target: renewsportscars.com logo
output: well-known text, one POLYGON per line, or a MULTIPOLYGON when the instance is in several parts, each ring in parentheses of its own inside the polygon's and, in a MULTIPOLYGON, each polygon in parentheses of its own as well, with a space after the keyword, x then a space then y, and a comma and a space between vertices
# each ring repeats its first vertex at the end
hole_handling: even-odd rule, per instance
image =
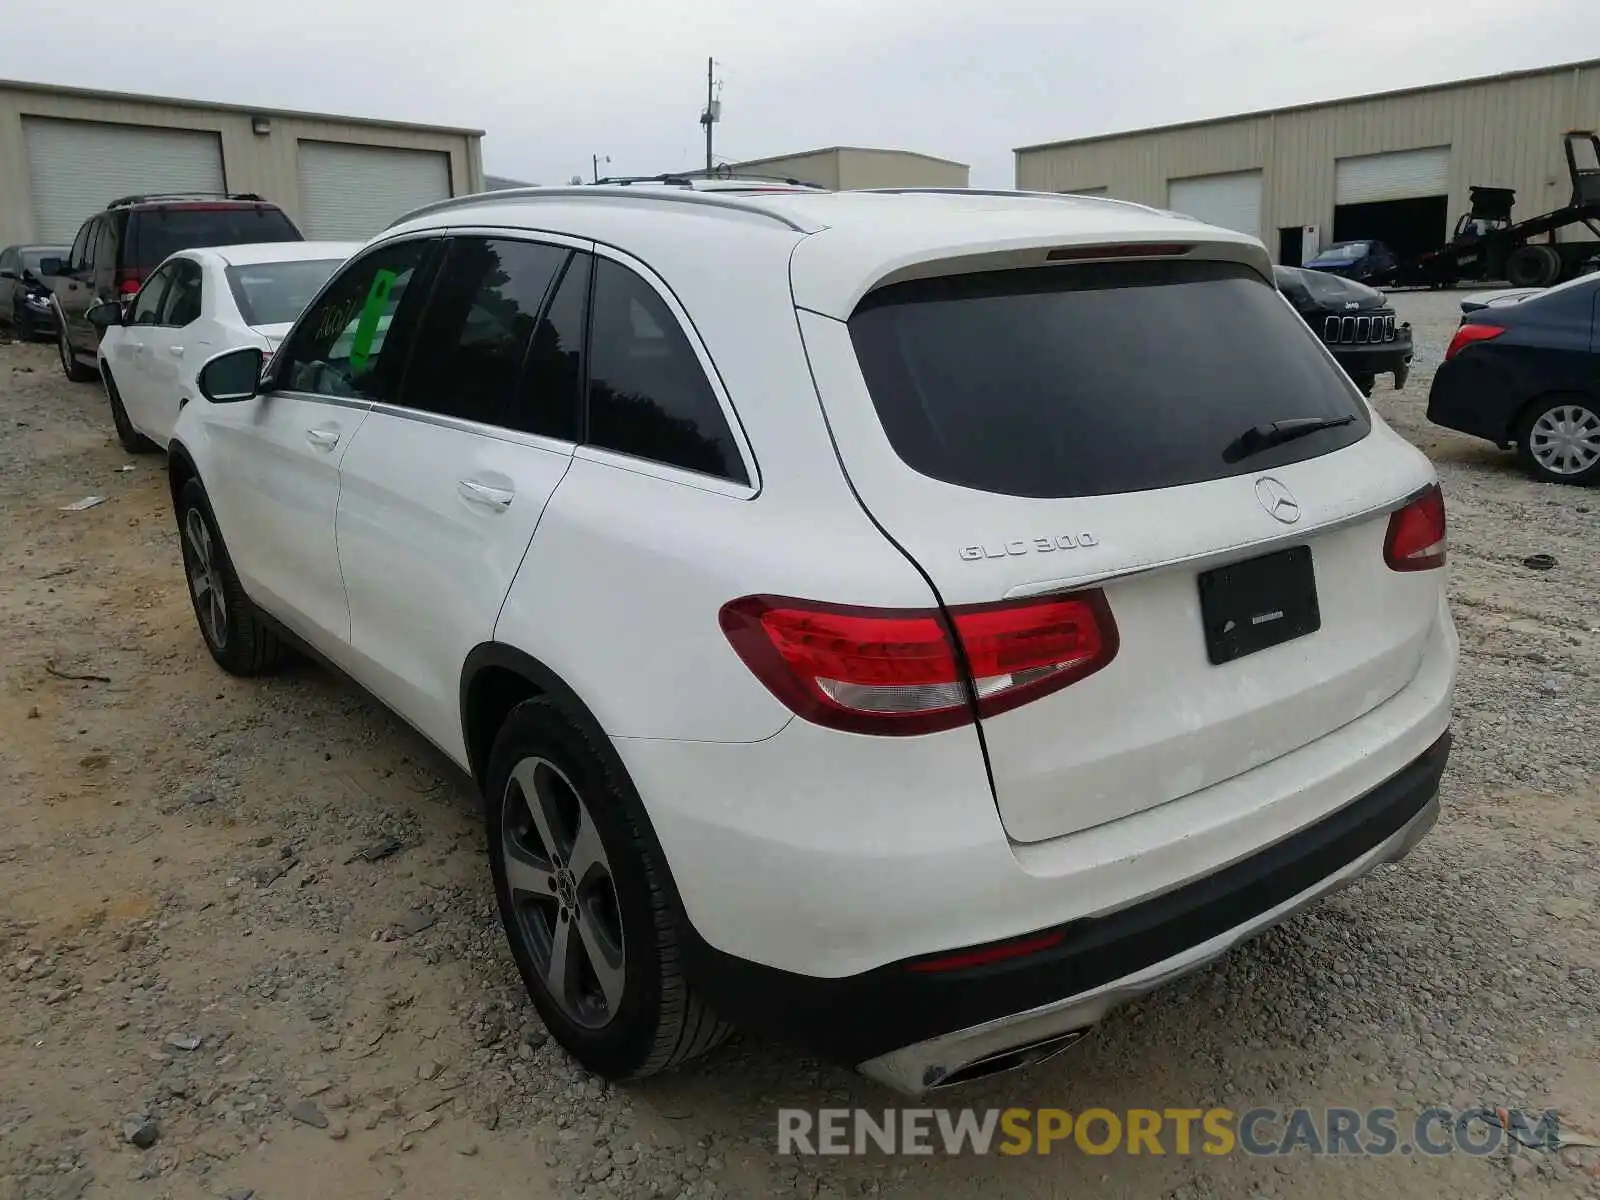
POLYGON ((1559 1118, 1554 1111, 1531 1114, 1509 1109, 1429 1107, 1407 1118, 1392 1108, 1275 1109, 1262 1107, 1239 1112, 1225 1108, 1105 1109, 888 1109, 875 1112, 863 1109, 782 1109, 778 1111, 777 1148, 779 1154, 860 1155, 870 1153, 921 1155, 1046 1155, 1057 1151, 1099 1155, 1224 1155, 1279 1156, 1299 1151, 1314 1155, 1387 1156, 1511 1153, 1524 1146, 1556 1151, 1561 1145, 1559 1118))

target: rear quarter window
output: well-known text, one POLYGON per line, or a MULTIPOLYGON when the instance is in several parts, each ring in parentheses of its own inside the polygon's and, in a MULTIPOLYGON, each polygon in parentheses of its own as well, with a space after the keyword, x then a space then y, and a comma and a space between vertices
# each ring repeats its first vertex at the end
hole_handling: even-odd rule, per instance
POLYGON ((988 492, 1042 498, 1101 495, 1186 485, 1307 460, 1357 442, 1371 429, 1362 400, 1273 285, 1239 263, 1148 262, 1075 265, 912 281, 871 292, 849 320, 850 333, 871 397, 890 443, 906 465, 931 478, 988 492), (1354 417, 1353 421, 1229 462, 1223 452, 1249 428, 1285 419, 1354 417))

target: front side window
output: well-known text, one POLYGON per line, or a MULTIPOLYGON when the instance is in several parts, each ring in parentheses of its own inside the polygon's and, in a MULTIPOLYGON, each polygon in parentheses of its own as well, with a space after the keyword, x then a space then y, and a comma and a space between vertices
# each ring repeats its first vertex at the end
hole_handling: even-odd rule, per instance
POLYGON ((407 378, 402 403, 407 407, 487 424, 501 424, 516 388, 539 313, 549 289, 571 253, 567 249, 538 243, 462 236, 451 242, 418 332, 418 349, 407 378))
POLYGON ((161 313, 158 323, 165 326, 182 327, 199 318, 202 310, 202 271, 198 264, 190 260, 180 259, 170 264, 172 271, 172 280, 162 303, 161 313))
POLYGON ((128 324, 135 326, 150 326, 158 324, 163 302, 174 274, 174 264, 167 264, 152 274, 138 293, 129 312, 128 324))
POLYGON ((409 342, 406 325, 414 320, 415 303, 401 313, 401 303, 437 243, 431 239, 392 243, 376 249, 348 265, 298 323, 275 362, 273 374, 277 388, 323 395, 386 401, 395 400, 409 342))
POLYGON ((589 443, 608 450, 746 484, 748 475, 724 413, 698 359, 672 312, 652 287, 634 271, 610 260, 596 260, 590 327, 589 443))

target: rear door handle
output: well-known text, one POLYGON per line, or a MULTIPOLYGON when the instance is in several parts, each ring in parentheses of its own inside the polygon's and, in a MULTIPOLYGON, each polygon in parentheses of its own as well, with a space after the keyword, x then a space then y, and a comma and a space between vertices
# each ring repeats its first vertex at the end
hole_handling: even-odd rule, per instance
POLYGON ((306 438, 313 447, 322 450, 332 450, 340 440, 341 435, 339 431, 329 429, 314 428, 306 430, 306 438))
POLYGON ((472 479, 460 479, 457 484, 458 495, 469 502, 499 511, 507 510, 514 499, 515 494, 513 490, 483 483, 472 479))

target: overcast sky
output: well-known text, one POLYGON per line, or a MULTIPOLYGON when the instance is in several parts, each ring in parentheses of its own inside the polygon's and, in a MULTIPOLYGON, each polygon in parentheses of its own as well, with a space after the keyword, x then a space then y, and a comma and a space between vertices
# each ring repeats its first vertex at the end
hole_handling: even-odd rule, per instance
POLYGON ((971 163, 973 185, 1011 186, 1013 146, 1600 56, 1598 0, 1377 0, 1367 3, 1242 0, 1117 0, 1091 5, 1036 0, 575 0, 559 5, 518 0, 153 0, 93 6, 11 0, 0 40, 0 77, 254 105, 483 128, 486 171, 549 185, 589 171, 592 154, 609 155, 611 173, 650 173, 700 164, 706 55, 717 58, 724 115, 715 137, 718 160, 751 158, 838 144, 910 149, 971 163))

